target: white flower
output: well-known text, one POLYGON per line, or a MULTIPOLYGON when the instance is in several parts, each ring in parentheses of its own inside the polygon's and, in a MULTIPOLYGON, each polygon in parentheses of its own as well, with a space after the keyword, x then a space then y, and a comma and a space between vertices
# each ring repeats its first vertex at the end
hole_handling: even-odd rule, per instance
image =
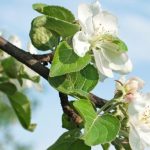
POLYGON ((19 37, 15 35, 13 35, 9 37, 8 41, 14 45, 19 48, 22 48, 22 43, 19 37))
POLYGON ((143 149, 150 146, 150 93, 148 94, 143 94, 139 91, 143 88, 144 84, 144 81, 137 77, 130 78, 130 79, 126 81, 124 75, 116 84, 116 86, 117 90, 121 90, 123 93, 123 97, 126 103, 127 101, 128 103, 128 108, 127 112, 129 117, 129 128, 130 126, 129 135, 129 143, 132 149, 133 150, 145 150, 143 149))
POLYGON ((124 98, 126 101, 130 101, 130 98, 132 101, 132 96, 133 98, 135 94, 139 92, 139 90, 140 90, 142 89, 144 85, 144 81, 141 79, 137 77, 133 77, 126 81, 125 76, 122 76, 116 83, 116 91, 122 91, 123 93, 124 98))
POLYGON ((133 93, 137 92, 142 89, 144 85, 144 81, 141 79, 137 77, 132 77, 134 78, 131 78, 126 82, 125 87, 126 91, 130 91, 128 92, 133 93))
POLYGON ((131 71, 132 69, 132 64, 127 55, 126 52, 122 52, 118 51, 118 45, 112 42, 114 39, 118 39, 117 36, 118 32, 117 23, 117 18, 108 12, 102 10, 99 1, 97 0, 96 2, 90 5, 86 4, 83 4, 79 5, 78 12, 79 23, 80 23, 82 29, 74 35, 73 40, 73 45, 75 53, 79 56, 82 57, 90 50, 92 50, 95 60, 96 67, 97 67, 100 74, 101 75, 105 77, 113 77, 113 71, 117 72, 121 74, 125 74, 131 71))
POLYGON ((133 150, 143 150, 148 147, 150 147, 150 93, 148 94, 144 94, 136 93, 133 98, 132 101, 130 101, 128 109, 129 121, 130 130, 129 135, 129 142, 132 149, 133 150))

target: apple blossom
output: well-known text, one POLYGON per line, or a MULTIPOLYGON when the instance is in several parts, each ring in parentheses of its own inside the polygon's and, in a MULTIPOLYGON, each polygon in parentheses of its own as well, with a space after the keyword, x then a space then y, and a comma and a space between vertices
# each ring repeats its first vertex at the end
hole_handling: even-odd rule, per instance
POLYGON ((141 79, 137 77, 133 77, 126 81, 125 76, 122 76, 116 83, 116 91, 122 91, 124 97, 126 101, 130 101, 130 98, 131 100, 133 96, 142 89, 144 85, 144 81, 141 79))
POLYGON ((14 35, 13 35, 9 37, 8 41, 13 44, 19 48, 22 48, 22 43, 18 36, 14 35))
POLYGON ((148 147, 150 147, 150 93, 146 94, 143 94, 137 93, 129 104, 128 108, 129 122, 130 129, 129 136, 129 142, 132 149, 133 150, 143 150, 148 147))
POLYGON ((125 44, 118 38, 117 39, 118 31, 117 22, 117 18, 108 12, 102 10, 99 1, 97 0, 95 3, 91 4, 83 4, 79 5, 78 12, 79 24, 80 22, 81 27, 81 31, 79 31, 74 35, 73 40, 73 47, 75 52, 78 56, 83 57, 87 52, 91 50, 94 56, 95 63, 101 77, 101 78, 112 77, 113 77, 113 71, 117 72, 121 74, 125 74, 131 71, 132 69, 132 64, 126 53, 127 48, 125 44))
POLYGON ((129 117, 129 129, 130 127, 129 134, 129 143, 132 149, 133 150, 144 150, 145 148, 150 146, 150 93, 144 94, 140 92, 144 85, 144 81, 139 78, 135 77, 128 79, 130 80, 125 81, 125 78, 123 77, 117 82, 116 86, 117 90, 121 90, 123 93, 123 97, 126 103, 127 101, 128 103, 128 108, 127 113, 129 117))

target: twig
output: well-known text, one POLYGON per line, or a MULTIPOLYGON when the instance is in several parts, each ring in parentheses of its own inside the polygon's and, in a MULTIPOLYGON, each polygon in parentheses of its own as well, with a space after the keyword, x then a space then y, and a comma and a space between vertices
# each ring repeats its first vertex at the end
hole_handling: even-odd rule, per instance
POLYGON ((32 54, 32 57, 36 59, 41 62, 47 62, 51 63, 53 59, 53 53, 50 53, 46 54, 38 55, 32 54))
POLYGON ((65 113, 78 125, 81 123, 82 123, 83 120, 82 119, 75 111, 75 110, 71 108, 68 100, 68 96, 65 94, 59 92, 59 96, 61 101, 61 105, 64 112, 65 113))
POLYGON ((106 104, 107 100, 101 98, 91 93, 89 95, 90 99, 95 105, 95 106, 100 108, 106 104))

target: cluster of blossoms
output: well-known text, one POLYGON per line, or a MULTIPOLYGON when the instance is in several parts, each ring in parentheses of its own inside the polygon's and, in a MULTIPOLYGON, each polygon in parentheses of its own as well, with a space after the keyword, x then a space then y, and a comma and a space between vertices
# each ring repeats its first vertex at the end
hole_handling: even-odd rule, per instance
MULTIPOLYGON (((81 57, 85 56, 86 53, 90 51, 94 58, 94 63, 98 70, 100 75, 101 81, 107 77, 113 77, 113 71, 122 74, 126 74, 132 71, 132 64, 125 51, 117 51, 118 47, 113 43, 111 42, 110 38, 117 38, 118 35, 117 18, 108 12, 102 10, 101 6, 98 0, 92 4, 81 4, 78 9, 78 17, 81 28, 81 30, 74 35, 73 40, 73 44, 74 50, 77 55, 81 57)), ((117 85, 117 90, 121 90, 124 96, 123 99, 125 103, 128 103, 128 111, 130 131, 129 134, 129 141, 130 145, 133 150, 143 150, 150 145, 150 94, 145 94, 139 93, 145 83, 141 79, 137 78, 132 78, 127 81, 123 77, 117 85)))
POLYGON ((106 11, 103 11, 100 4, 98 0, 96 2, 90 5, 86 4, 81 4, 78 9, 78 17, 81 28, 81 31, 77 32, 74 36, 73 41, 73 45, 75 53, 82 58, 87 52, 91 51, 93 53, 95 64, 99 72, 100 76, 101 79, 105 79, 107 77, 113 77, 113 71, 121 74, 125 74, 131 71, 132 69, 132 64, 129 58, 128 57, 126 52, 122 52, 125 48, 119 49, 118 45, 112 41, 117 39, 118 33, 117 18, 110 13, 106 11))
POLYGON ((121 90, 123 93, 124 100, 127 104, 128 102, 128 111, 127 111, 129 118, 129 125, 130 129, 129 134, 129 142, 132 149, 133 150, 145 150, 143 149, 150 146, 150 93, 146 93, 146 94, 140 92, 144 85, 144 81, 139 78, 135 77, 136 78, 132 78, 126 81, 124 80, 126 79, 122 78, 121 77, 120 82, 123 84, 117 83, 117 90, 121 90))

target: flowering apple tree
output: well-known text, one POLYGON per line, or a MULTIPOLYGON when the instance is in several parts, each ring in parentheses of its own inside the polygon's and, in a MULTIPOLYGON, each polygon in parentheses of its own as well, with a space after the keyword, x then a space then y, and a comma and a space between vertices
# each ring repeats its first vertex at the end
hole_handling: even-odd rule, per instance
POLYGON ((118 150, 142 150, 146 147, 150 146, 150 94, 142 94, 140 91, 143 86, 144 82, 140 79, 136 77, 130 79, 126 81, 124 75, 132 71, 132 63, 128 56, 128 49, 126 44, 119 38, 117 17, 102 9, 99 1, 97 0, 91 4, 80 4, 78 10, 78 18, 75 18, 71 11, 63 7, 58 6, 54 6, 38 3, 33 5, 33 9, 40 13, 40 16, 34 18, 31 24, 30 36, 32 44, 28 48, 29 52, 23 51, 17 38, 13 36, 13 41, 8 41, 0 36, 0 49, 13 57, 0 57, 1 62, 0 91, 6 94, 22 126, 28 130, 33 130, 35 126, 31 121, 30 103, 26 96, 17 90, 17 83, 13 82, 14 79, 19 81, 19 86, 23 86, 23 79, 27 79, 33 82, 39 82, 38 77, 28 75, 27 66, 34 71, 40 76, 46 79, 52 87, 58 91, 63 111, 62 120, 62 127, 68 130, 64 134, 60 136, 56 142, 47 149, 50 150, 90 150, 92 146, 101 145, 104 150, 108 150, 112 144, 118 150), (121 74, 121 78, 116 81, 116 87, 114 97, 108 101, 90 93, 100 82, 105 82, 106 78, 113 78, 115 73, 121 74), (44 52, 44 54, 33 54, 33 46, 37 49, 44 52), (71 100, 67 97, 70 96, 71 100))

